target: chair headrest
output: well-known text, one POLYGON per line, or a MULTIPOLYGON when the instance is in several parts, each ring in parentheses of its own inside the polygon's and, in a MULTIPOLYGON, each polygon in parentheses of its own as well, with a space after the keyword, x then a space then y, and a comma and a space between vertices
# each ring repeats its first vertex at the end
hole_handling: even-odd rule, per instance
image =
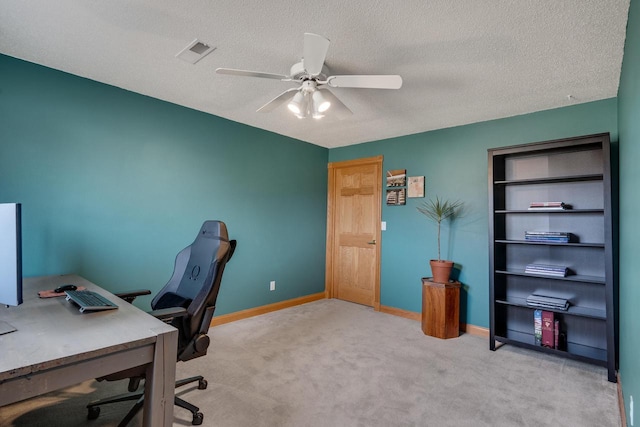
POLYGON ((216 238, 224 241, 228 241, 228 235, 226 225, 225 223, 220 221, 214 220, 209 220, 204 222, 196 239, 196 240, 201 237, 206 238, 216 238))

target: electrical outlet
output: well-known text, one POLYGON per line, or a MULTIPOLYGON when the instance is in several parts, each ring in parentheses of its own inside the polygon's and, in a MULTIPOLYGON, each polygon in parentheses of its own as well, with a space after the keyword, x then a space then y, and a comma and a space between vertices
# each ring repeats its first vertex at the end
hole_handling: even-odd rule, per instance
POLYGON ((633 397, 631 394, 630 396, 629 412, 630 424, 632 426, 634 426, 634 406, 633 397))
POLYGON ((271 281, 270 284, 270 291, 274 291, 276 286, 276 282, 275 281, 271 281))

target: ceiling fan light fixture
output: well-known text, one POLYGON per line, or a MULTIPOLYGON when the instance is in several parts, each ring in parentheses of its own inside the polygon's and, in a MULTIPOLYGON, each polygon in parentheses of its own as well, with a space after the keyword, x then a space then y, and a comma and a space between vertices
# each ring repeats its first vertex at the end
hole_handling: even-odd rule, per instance
POLYGON ((299 107, 292 102, 291 101, 288 105, 289 110, 295 114, 298 115, 302 114, 299 108, 299 107))
POLYGON ((306 109, 303 108, 304 96, 299 90, 288 104, 288 109, 298 116, 303 114, 303 113, 306 109))
POLYGON ((323 101, 318 107, 318 111, 320 112, 324 112, 328 110, 331 105, 332 104, 328 101, 323 101))
POLYGON ((325 99, 320 90, 315 90, 312 96, 313 97, 314 109, 315 110, 320 113, 323 113, 328 110, 331 105, 329 101, 325 99))

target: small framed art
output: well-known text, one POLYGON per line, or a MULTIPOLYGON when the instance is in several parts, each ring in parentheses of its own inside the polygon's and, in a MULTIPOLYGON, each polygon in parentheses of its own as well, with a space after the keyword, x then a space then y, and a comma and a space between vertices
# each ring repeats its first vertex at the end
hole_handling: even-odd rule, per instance
POLYGON ((406 187, 406 169, 400 170, 391 170, 387 171, 386 179, 387 187, 406 187))
POLYGON ((391 189, 387 190, 386 195, 386 204, 389 206, 397 206, 406 204, 406 188, 400 188, 398 189, 391 189))
POLYGON ((425 196, 425 176, 414 176, 412 177, 408 177, 407 196, 409 198, 416 198, 425 196))

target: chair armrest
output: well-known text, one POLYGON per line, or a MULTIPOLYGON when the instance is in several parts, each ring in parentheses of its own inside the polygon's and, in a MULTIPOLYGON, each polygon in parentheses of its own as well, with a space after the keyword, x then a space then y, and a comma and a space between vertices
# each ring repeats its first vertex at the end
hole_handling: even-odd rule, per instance
POLYGON ((151 290, 135 290, 133 291, 124 292, 120 293, 116 293, 115 295, 129 303, 131 303, 134 301, 136 297, 151 294, 151 290))
POLYGON ((187 315, 187 309, 180 307, 169 307, 171 308, 159 309, 151 311, 147 313, 161 320, 172 319, 178 317, 183 317, 187 315))

